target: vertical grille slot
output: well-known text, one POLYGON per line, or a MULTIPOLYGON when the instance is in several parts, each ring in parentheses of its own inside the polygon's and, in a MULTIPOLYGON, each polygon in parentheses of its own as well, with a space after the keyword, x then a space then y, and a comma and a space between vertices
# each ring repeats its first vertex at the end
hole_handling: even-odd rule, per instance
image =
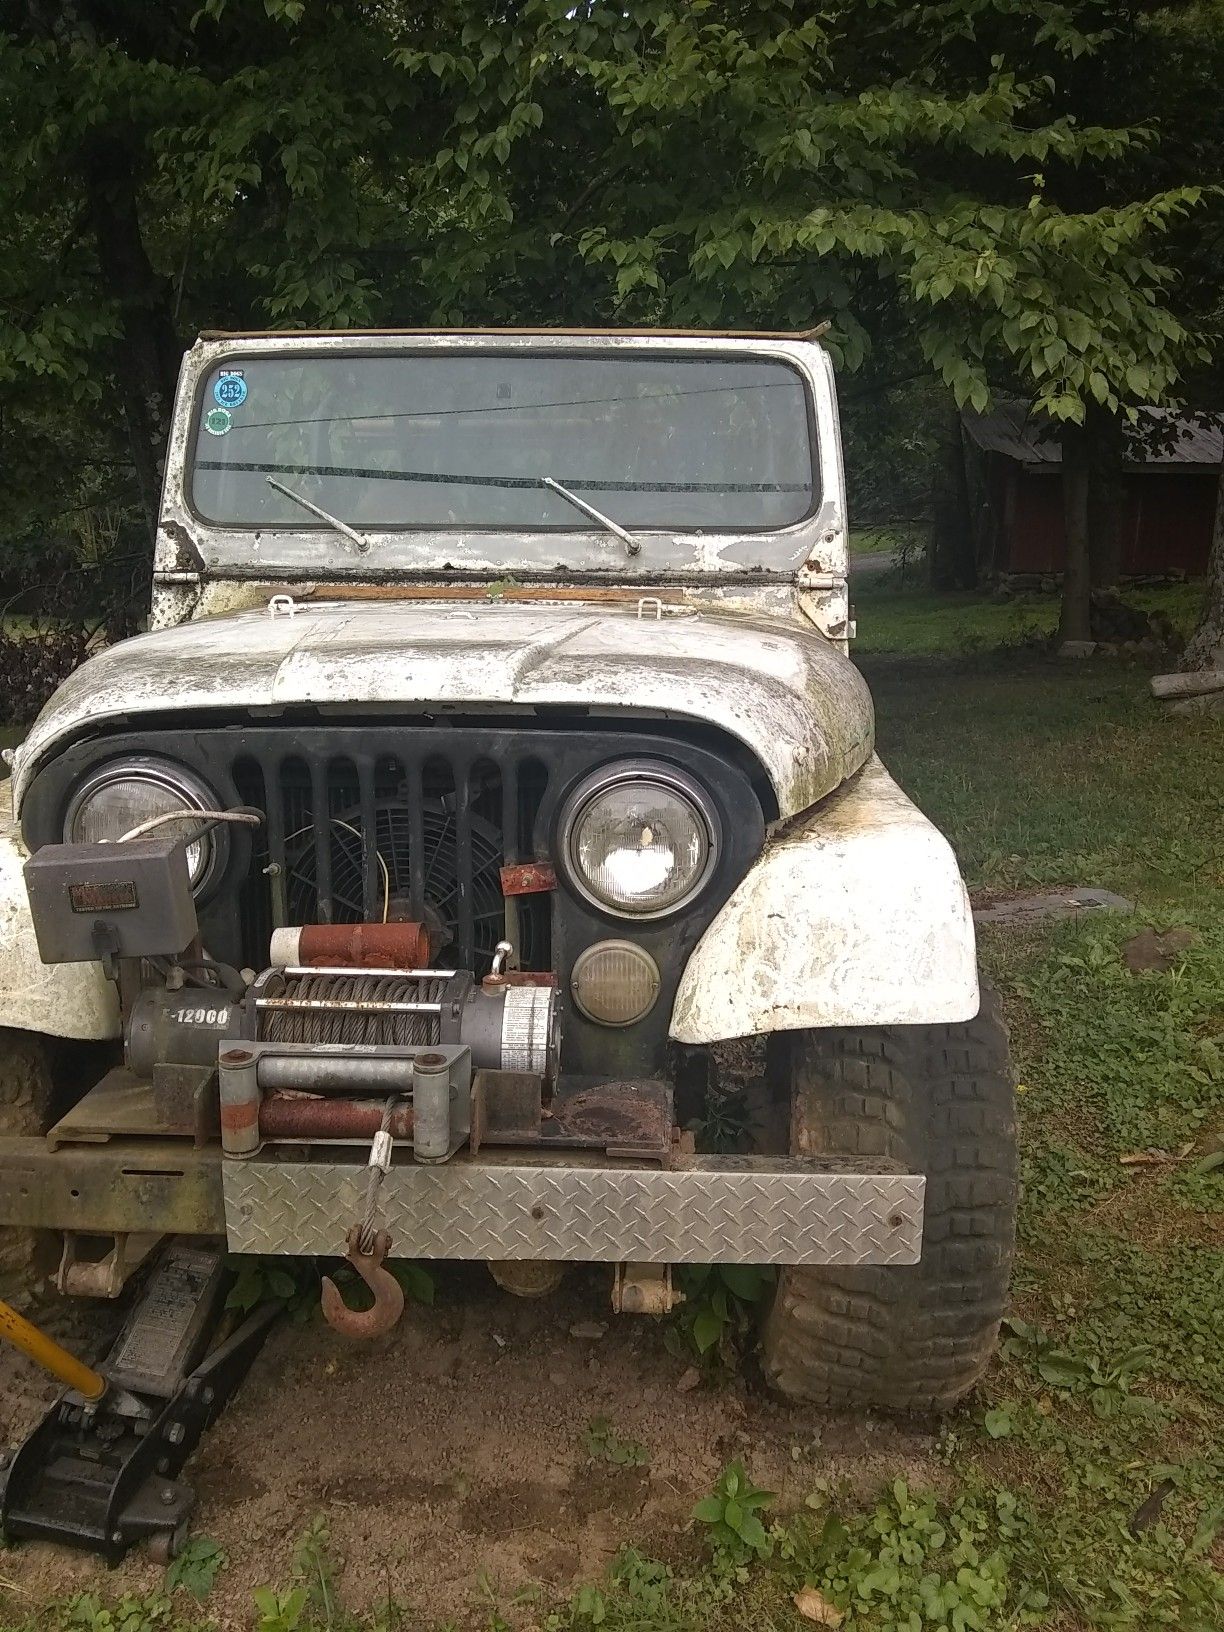
MULTIPOLYGON (((288 923, 288 888, 285 807, 283 795, 284 781, 284 763, 274 761, 264 781, 264 802, 269 863, 270 919, 272 927, 282 927, 288 923)), ((262 957, 250 966, 258 967, 262 961, 262 957)))
MULTIPOLYGON (((270 889, 274 876, 270 870, 270 863, 274 854, 270 823, 252 832, 250 868, 240 882, 238 893, 239 930, 244 951, 267 950, 272 927, 270 889)), ((279 809, 279 800, 268 798, 268 785, 262 767, 254 758, 242 757, 233 764, 233 780, 239 802, 270 814, 279 809)))
MULTIPOLYGON (((408 764, 405 792, 409 815, 409 855, 420 857, 424 855, 424 838, 423 779, 419 760, 414 755, 408 764)), ((419 864, 412 872, 409 883, 409 917, 415 921, 422 921, 425 916, 425 881, 423 869, 419 864)))
POLYGON ((378 922, 384 918, 384 906, 390 891, 385 889, 377 842, 377 803, 375 783, 375 767, 373 761, 363 757, 356 764, 359 783, 363 917, 366 922, 378 922))
POLYGON ((457 943, 461 967, 474 968, 475 948, 474 866, 472 848, 472 815, 471 808, 473 768, 466 763, 456 765, 454 774, 456 899, 457 943))
POLYGON ((329 789, 327 783, 326 766, 321 760, 314 760, 310 766, 310 823, 315 876, 315 909, 318 921, 330 925, 334 920, 334 904, 332 890, 332 855, 329 789))

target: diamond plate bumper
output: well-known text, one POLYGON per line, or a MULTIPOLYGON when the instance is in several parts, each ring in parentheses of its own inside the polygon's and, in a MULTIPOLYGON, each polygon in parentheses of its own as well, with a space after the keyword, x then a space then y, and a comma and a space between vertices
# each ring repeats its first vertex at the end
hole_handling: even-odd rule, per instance
MULTIPOLYGON (((460 1156, 441 1166, 398 1165, 385 1176, 379 1196, 380 1222, 392 1235, 393 1255, 406 1258, 823 1264, 914 1264, 920 1258, 925 1178, 919 1174, 870 1172, 791 1158, 690 1158, 668 1171, 593 1162, 554 1164, 482 1155, 460 1156)), ((223 1162, 224 1207, 230 1249, 243 1254, 342 1255, 346 1231, 362 1216, 367 1168, 356 1164, 252 1160, 223 1162)))

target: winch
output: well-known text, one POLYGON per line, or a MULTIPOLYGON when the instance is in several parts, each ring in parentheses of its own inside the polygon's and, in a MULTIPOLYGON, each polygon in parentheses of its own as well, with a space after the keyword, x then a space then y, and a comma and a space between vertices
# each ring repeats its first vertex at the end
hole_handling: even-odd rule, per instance
MULTIPOLYGON (((560 1076, 560 1012, 555 974, 515 970, 512 944, 498 942, 488 975, 430 965, 436 947, 429 926, 418 921, 282 926, 270 933, 267 967, 239 971, 210 957, 200 940, 186 851, 212 821, 259 824, 263 814, 245 807, 175 818, 176 835, 141 830, 113 843, 46 845, 30 858, 25 871, 41 956, 47 964, 97 959, 118 988, 126 1057, 49 1131, 51 1143, 139 1136, 150 1126, 200 1147, 221 1142, 223 1195, 239 1194, 247 1171, 258 1186, 266 1163, 327 1175, 319 1204, 302 1213, 302 1228, 328 1211, 346 1226, 347 1259, 374 1292, 374 1309, 353 1312, 325 1280, 323 1310, 334 1326, 359 1337, 388 1329, 403 1306, 402 1292, 383 1264, 392 1243, 378 1223, 382 1182, 399 1197, 405 1172, 449 1165, 461 1189, 474 1173, 508 1172, 481 1150, 499 1144, 547 1162, 566 1150, 611 1162, 668 1164, 674 1136, 671 1090, 657 1080, 606 1081, 560 1076), (363 1155, 366 1179, 355 1195, 352 1183, 363 1155)), ((68 1231, 58 1281, 62 1290, 114 1296, 151 1244, 118 1234, 106 1258, 81 1258, 75 1234, 68 1231)), ((243 1237, 244 1203, 226 1201, 226 1233, 239 1252, 256 1250, 243 1237)), ((424 1237, 419 1221, 408 1229, 419 1256, 424 1237)), ((533 1230, 548 1214, 539 1206, 530 1216, 533 1230)))
POLYGON ((291 925, 274 930, 264 971, 238 971, 211 959, 200 943, 185 851, 211 821, 259 824, 264 814, 244 808, 190 814, 194 832, 140 832, 112 845, 43 845, 25 871, 43 960, 52 964, 98 957, 119 987, 128 1078, 150 1084, 165 1121, 193 1130, 197 1142, 218 1131, 226 1157, 248 1158, 269 1142, 365 1143, 381 1132, 410 1147, 417 1162, 443 1162, 468 1143, 541 1141, 544 1123, 558 1142, 599 1143, 586 1129, 547 1118, 560 1059, 557 987, 552 974, 519 973, 510 968, 514 947, 502 941, 483 980, 467 969, 428 968, 432 935, 420 922, 291 925))
POLYGON ((500 967, 512 950, 503 943, 493 973, 479 984, 469 971, 303 965, 267 968, 237 997, 198 985, 148 987, 134 1000, 127 1028, 127 1063, 134 1075, 153 1080, 164 1067, 220 1067, 222 1143, 228 1156, 249 1156, 268 1138, 365 1139, 379 1126, 380 1108, 354 1095, 410 1101, 411 1113, 399 1107, 394 1131, 412 1144, 417 1160, 436 1161, 451 1155, 470 1133, 472 1076, 484 1073, 483 1091, 496 1093, 498 1074, 534 1078, 540 1106, 556 1078, 560 1041, 555 987, 523 982, 500 967))
MULTIPOLYGON (((112 845, 44 846, 26 866, 42 958, 49 963, 100 956, 120 989, 127 1071, 166 1101, 178 1097, 183 1121, 198 1120, 216 1105, 225 1156, 242 1159, 269 1142, 366 1142, 381 1130, 410 1146, 417 1162, 443 1162, 472 1138, 537 1137, 557 1074, 561 1039, 554 977, 511 971, 512 945, 499 943, 490 973, 478 982, 473 972, 429 967, 430 931, 421 923, 283 926, 272 933, 267 969, 240 972, 209 959, 199 941, 184 852, 193 835, 156 834, 112 845)), ((258 811, 199 813, 192 820, 262 820, 258 811)))

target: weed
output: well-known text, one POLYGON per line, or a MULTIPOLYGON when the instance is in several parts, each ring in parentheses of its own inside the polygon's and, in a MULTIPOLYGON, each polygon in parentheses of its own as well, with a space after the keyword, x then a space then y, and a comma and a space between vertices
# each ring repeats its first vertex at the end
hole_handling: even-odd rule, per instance
POLYGON ((292 1585, 286 1587, 264 1586, 254 1590, 253 1597, 259 1616, 256 1632, 298 1632, 298 1628, 331 1629, 337 1622, 337 1609, 334 1582, 336 1563, 333 1555, 330 1529, 324 1515, 318 1515, 308 1525, 295 1549, 292 1585))
POLYGON ((724 1154, 740 1152, 747 1148, 753 1122, 753 1117, 744 1090, 710 1092, 707 1096, 703 1115, 688 1123, 688 1129, 693 1135, 697 1149, 703 1153, 724 1154))
POLYGON ((183 1547, 166 1571, 166 1589, 171 1592, 180 1588, 188 1592, 201 1602, 211 1590, 219 1573, 226 1563, 226 1556, 217 1542, 207 1537, 193 1537, 183 1547))
POLYGON ((1015 1418, 1012 1409, 1004 1406, 988 1410, 984 1413, 983 1424, 988 1435, 995 1440, 1010 1437, 1015 1427, 1015 1418))
MULTIPOLYGON (((230 1261, 236 1276, 226 1301, 226 1308, 245 1313, 268 1301, 281 1302, 290 1319, 301 1324, 315 1317, 320 1308, 320 1261, 312 1258, 273 1257, 265 1258, 244 1256, 230 1261)), ((429 1307, 434 1303, 435 1285, 433 1277, 424 1266, 412 1260, 393 1260, 387 1266, 400 1284, 409 1300, 429 1307)), ((329 1267, 331 1274, 352 1307, 359 1308, 370 1301, 370 1293, 350 1265, 342 1261, 329 1267)))
POLYGON ((686 1300, 677 1307, 664 1339, 669 1349, 679 1357, 721 1362, 727 1369, 736 1370, 746 1347, 755 1334, 761 1304, 767 1297, 774 1282, 773 1270, 766 1266, 742 1265, 684 1265, 676 1271, 677 1283, 686 1300))
POLYGON ((156 1593, 145 1595, 125 1594, 112 1604, 106 1604, 97 1593, 83 1592, 70 1597, 59 1609, 58 1624, 65 1632, 78 1628, 82 1632, 180 1632, 180 1624, 175 1617, 170 1599, 164 1594, 156 1593))
POLYGON ((258 1613, 257 1632, 297 1632, 303 1621, 308 1606, 308 1592, 303 1586, 279 1590, 264 1586, 254 1590, 253 1599, 258 1613))
POLYGON ((404 1291, 408 1300, 425 1306, 433 1306, 436 1291, 434 1278, 422 1264, 412 1260, 389 1260, 387 1266, 404 1291))
POLYGON ((707 1533, 716 1552, 737 1563, 753 1557, 764 1559, 772 1552, 773 1541, 759 1514, 775 1500, 774 1493, 755 1486, 740 1462, 732 1462, 721 1474, 713 1493, 699 1501, 693 1509, 693 1519, 708 1527, 707 1533))
POLYGON ((284 1257, 261 1258, 244 1255, 230 1260, 230 1266, 235 1272, 234 1282, 228 1294, 225 1308, 245 1314, 266 1302, 280 1302, 293 1321, 305 1322, 318 1307, 320 1278, 316 1260, 284 1257))
POLYGON ((1052 1339, 1014 1315, 1004 1323, 1009 1334, 1001 1347, 1005 1356, 1023 1358, 1032 1364, 1043 1381, 1055 1387, 1085 1396, 1095 1415, 1103 1420, 1121 1414, 1152 1419, 1160 1415, 1160 1406, 1151 1399, 1133 1395, 1130 1391, 1132 1381, 1151 1365, 1152 1351, 1144 1345, 1134 1346, 1110 1365, 1096 1355, 1080 1355, 1058 1346, 1052 1339))
POLYGON ((330 1528, 324 1515, 320 1514, 315 1517, 306 1528, 295 1551, 294 1560, 295 1575, 305 1588, 310 1606, 322 1616, 324 1626, 329 1627, 333 1624, 335 1600, 334 1577, 337 1563, 333 1554, 330 1528))
POLYGON ((734 1585, 721 1575, 711 1571, 689 1577, 631 1547, 622 1550, 601 1582, 582 1585, 565 1608, 554 1612, 543 1621, 544 1632, 588 1632, 597 1627, 606 1632, 705 1632, 720 1621, 720 1614, 734 1594, 734 1585))
POLYGON ((583 1446, 590 1458, 622 1467, 643 1467, 650 1461, 645 1447, 636 1441, 621 1437, 606 1417, 598 1416, 591 1421, 583 1432, 583 1446))

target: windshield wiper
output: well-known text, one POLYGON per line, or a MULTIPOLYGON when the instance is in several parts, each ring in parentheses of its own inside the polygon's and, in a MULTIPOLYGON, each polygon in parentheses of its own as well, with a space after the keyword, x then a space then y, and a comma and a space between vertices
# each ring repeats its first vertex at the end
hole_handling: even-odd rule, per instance
POLYGON ((369 539, 338 518, 269 475, 266 479, 268 485, 293 501, 328 524, 343 537, 352 542, 359 554, 367 553, 371 547, 369 539))
POLYGON ((542 484, 557 492, 579 510, 598 522, 606 529, 624 542, 629 556, 635 556, 640 553, 641 542, 615 521, 559 482, 551 476, 541 477, 542 484))

